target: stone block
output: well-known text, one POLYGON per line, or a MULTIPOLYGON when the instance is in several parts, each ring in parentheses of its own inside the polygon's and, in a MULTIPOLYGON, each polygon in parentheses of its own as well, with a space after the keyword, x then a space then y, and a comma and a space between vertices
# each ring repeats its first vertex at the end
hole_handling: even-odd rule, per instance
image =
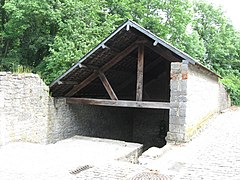
POLYGON ((189 64, 189 61, 187 60, 182 60, 182 64, 189 64))
POLYGON ((179 86, 179 81, 171 80, 170 83, 170 87, 171 91, 179 91, 180 89, 179 88, 180 84, 179 86))
POLYGON ((182 117, 186 117, 186 108, 179 108, 179 116, 182 117))
POLYGON ((172 124, 178 125, 182 125, 186 124, 186 118, 184 117, 174 116, 170 115, 169 119, 169 123, 172 124))
POLYGON ((182 76, 180 72, 172 72, 172 70, 170 76, 171 80, 181 80, 182 78, 182 76))
POLYGON ((177 62, 172 62, 171 65, 171 70, 174 69, 174 70, 179 69, 181 68, 181 64, 183 63, 177 62))
POLYGON ((180 133, 185 133, 186 126, 183 124, 182 125, 178 124, 169 124, 169 132, 180 133))
POLYGON ((184 80, 188 79, 188 73, 186 72, 182 72, 182 80, 184 80))
POLYGON ((170 98, 170 102, 187 102, 187 100, 186 93, 182 92, 176 92, 178 93, 174 92, 171 92, 170 98))
POLYGON ((179 102, 170 102, 170 108, 178 108, 179 106, 179 102))
POLYGON ((172 132, 177 133, 181 130, 179 130, 179 126, 174 124, 169 124, 169 132, 172 132))
POLYGON ((171 69, 180 69, 182 63, 178 62, 172 62, 171 65, 171 69))
POLYGON ((169 142, 185 142, 184 138, 184 134, 179 133, 175 133, 169 132, 168 131, 166 139, 168 143, 169 142))
POLYGON ((179 102, 179 106, 177 106, 181 109, 186 109, 187 105, 187 102, 179 102))
POLYGON ((183 92, 187 92, 187 80, 181 80, 179 84, 180 84, 181 90, 183 92))
POLYGON ((185 63, 181 64, 181 68, 182 72, 188 72, 188 64, 183 64, 185 63))
POLYGON ((172 116, 179 116, 179 108, 171 108, 170 111, 169 115, 172 116))

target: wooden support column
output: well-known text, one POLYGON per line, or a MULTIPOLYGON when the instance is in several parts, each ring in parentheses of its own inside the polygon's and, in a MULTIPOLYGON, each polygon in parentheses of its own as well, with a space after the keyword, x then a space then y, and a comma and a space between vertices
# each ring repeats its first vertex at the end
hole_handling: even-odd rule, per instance
POLYGON ((106 77, 104 73, 100 72, 99 73, 99 77, 105 88, 108 94, 112 100, 118 100, 118 99, 109 82, 106 77))
MULTIPOLYGON (((130 76, 129 78, 118 86, 115 88, 119 90, 117 91, 120 91, 126 87, 131 83, 134 82, 135 78, 136 77, 130 76)), ((144 71, 145 73, 149 72, 153 68, 161 62, 161 58, 157 57, 159 58, 156 59, 151 63, 146 66, 145 65, 144 71)))
POLYGON ((138 51, 137 70, 137 76, 136 93, 136 101, 142 101, 143 91, 143 79, 144 63, 144 46, 142 43, 140 46, 139 44, 138 51))

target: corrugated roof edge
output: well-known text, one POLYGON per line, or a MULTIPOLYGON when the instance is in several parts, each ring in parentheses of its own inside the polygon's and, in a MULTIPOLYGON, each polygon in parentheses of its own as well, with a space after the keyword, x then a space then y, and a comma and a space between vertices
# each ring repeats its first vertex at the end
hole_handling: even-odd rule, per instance
POLYGON ((88 53, 84 56, 76 63, 62 75, 55 80, 50 84, 50 88, 64 77, 80 64, 82 62, 92 54, 100 48, 103 47, 106 42, 116 34, 120 31, 127 26, 133 27, 147 36, 156 42, 167 48, 174 53, 183 58, 183 60, 185 60, 193 64, 197 64, 203 68, 207 70, 217 76, 220 77, 222 76, 220 76, 197 61, 189 55, 163 40, 148 30, 147 30, 135 22, 130 20, 128 20, 121 25, 111 34, 101 42, 93 49, 88 53))

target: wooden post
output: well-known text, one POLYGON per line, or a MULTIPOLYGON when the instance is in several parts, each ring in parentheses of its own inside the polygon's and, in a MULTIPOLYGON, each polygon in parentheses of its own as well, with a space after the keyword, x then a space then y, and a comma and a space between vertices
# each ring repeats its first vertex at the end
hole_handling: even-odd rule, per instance
POLYGON ((142 101, 143 91, 143 79, 144 57, 144 46, 142 43, 140 46, 139 44, 138 51, 137 70, 137 75, 136 92, 136 101, 142 101))
POLYGON ((109 82, 106 77, 104 73, 100 72, 99 73, 99 77, 105 88, 108 94, 112 100, 118 100, 118 99, 109 82))

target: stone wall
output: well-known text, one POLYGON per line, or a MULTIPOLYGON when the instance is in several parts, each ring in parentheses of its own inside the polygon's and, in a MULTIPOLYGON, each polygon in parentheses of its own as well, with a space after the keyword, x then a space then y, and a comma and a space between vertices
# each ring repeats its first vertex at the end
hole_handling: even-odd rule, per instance
POLYGON ((169 131, 167 137, 167 141, 175 141, 182 142, 189 141, 192 137, 210 118, 213 115, 221 110, 230 106, 230 100, 224 88, 219 81, 218 77, 209 71, 202 67, 196 64, 194 65, 183 62, 184 63, 177 63, 171 63, 171 79, 170 83, 171 87, 171 93, 170 102, 171 106, 169 120, 169 131))
POLYGON ((79 129, 78 122, 76 116, 73 112, 73 111, 66 102, 65 98, 49 98, 48 115, 49 122, 48 129, 48 138, 47 136, 48 143, 54 143, 60 140, 68 138, 73 136, 77 134, 79 129))
POLYGON ((185 141, 185 136, 186 116, 187 92, 187 88, 188 68, 188 64, 184 64, 176 62, 177 63, 171 63, 171 73, 170 71, 171 76, 170 85, 170 102, 169 123, 169 131, 166 139, 169 141, 181 141, 179 142, 185 141))
POLYGON ((0 73, 0 139, 0 145, 13 141, 24 141, 42 143, 46 143, 47 138, 48 116, 48 105, 49 99, 48 94, 48 87, 44 83, 39 77, 38 75, 32 74, 16 74, 8 73, 2 72, 4 73, 0 73))
POLYGON ((133 140, 132 139, 132 123, 130 110, 128 108, 106 107, 98 106, 66 104, 65 99, 63 98, 55 98, 54 108, 51 107, 49 132, 49 138, 51 142, 55 142, 59 140, 71 137, 75 135, 80 135, 94 137, 98 137, 129 141, 133 140))
POLYGON ((220 90, 219 88, 220 84, 218 81, 218 77, 209 72, 201 67, 197 65, 195 65, 189 64, 188 74, 187 99, 186 122, 186 138, 188 138, 192 137, 201 126, 214 114, 219 112, 220 108, 219 109, 220 104, 219 100, 220 90))
POLYGON ((219 91, 220 91, 219 98, 219 105, 220 111, 224 110, 229 107, 231 106, 231 101, 230 96, 227 92, 223 84, 220 83, 219 86, 220 84, 219 91))
POLYGON ((71 105, 66 104, 65 98, 53 98, 49 96, 49 89, 37 74, 22 74, 0 73, 0 145, 6 144, 6 143, 19 141, 39 143, 54 143, 60 140, 68 138, 77 135, 82 135, 115 139, 128 141, 132 141, 132 115, 129 108, 123 108, 103 107, 95 106, 71 105))

